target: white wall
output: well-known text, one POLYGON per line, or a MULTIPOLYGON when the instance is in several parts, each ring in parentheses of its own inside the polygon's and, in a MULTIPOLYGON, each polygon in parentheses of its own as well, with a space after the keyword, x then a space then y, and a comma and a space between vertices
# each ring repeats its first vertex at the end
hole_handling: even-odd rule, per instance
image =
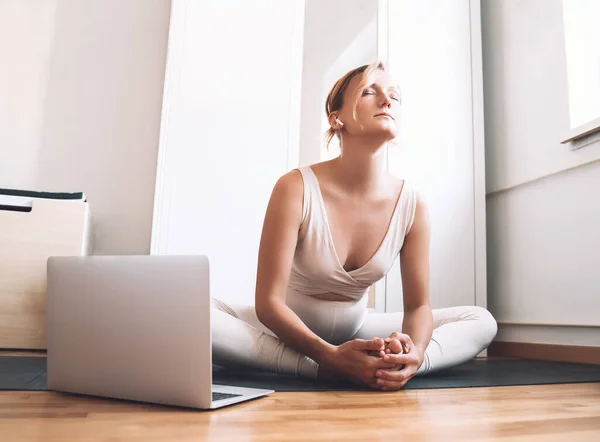
POLYGON ((34 188, 37 184, 38 157, 41 147, 45 113, 44 104, 48 79, 57 5, 57 0, 44 2, 12 0, 0 3, 0 95, 0 187, 34 188))
POLYGON ((491 0, 482 3, 484 65, 488 236, 488 305, 501 324, 497 340, 580 345, 600 345, 600 327, 576 327, 576 325, 600 325, 600 275, 598 264, 600 245, 600 201, 595 193, 600 187, 600 163, 570 169, 600 156, 600 144, 590 145, 574 152, 560 142, 570 128, 561 0, 530 0, 518 2, 491 0))
POLYGON ((304 8, 303 0, 286 1, 274 0, 223 2, 216 1, 177 0, 173 3, 161 141, 155 230, 152 248, 156 254, 207 254, 211 262, 211 295, 232 303, 254 303, 254 298, 258 249, 266 207, 276 180, 297 164, 304 8))
MULTIPOLYGON (((375 60, 377 55, 377 1, 369 0, 307 0, 305 13, 302 85, 299 166, 320 162, 323 158, 322 149, 325 129, 322 122, 325 117, 325 103, 327 95, 336 80, 351 69, 375 60)), ((336 153, 334 143, 332 141, 332 155, 336 153)))
MULTIPOLYGON (((478 178, 478 170, 483 169, 483 144, 475 135, 481 129, 477 126, 482 110, 477 100, 481 86, 473 72, 477 70, 480 54, 475 53, 476 40, 472 40, 472 27, 478 28, 471 18, 471 6, 469 0, 456 0, 452 2, 426 1, 392 1, 389 8, 389 63, 392 74, 401 87, 402 107, 398 145, 389 149, 389 169, 397 176, 403 178, 423 196, 429 207, 431 227, 431 261, 430 293, 432 308, 441 308, 459 305, 485 305, 485 291, 480 289, 477 278, 482 276, 484 260, 479 253, 485 224, 478 211, 483 202, 483 183, 478 178), (430 12, 435 8, 436 14, 430 12)), ((399 264, 395 264, 387 279, 387 295, 386 306, 388 311, 401 311, 403 307, 401 274, 399 264)))
POLYGON ((153 200, 170 6, 170 0, 45 0, 6 0, 0 4, 0 187, 60 191, 84 191, 88 197, 93 218, 95 254, 149 253, 153 200))

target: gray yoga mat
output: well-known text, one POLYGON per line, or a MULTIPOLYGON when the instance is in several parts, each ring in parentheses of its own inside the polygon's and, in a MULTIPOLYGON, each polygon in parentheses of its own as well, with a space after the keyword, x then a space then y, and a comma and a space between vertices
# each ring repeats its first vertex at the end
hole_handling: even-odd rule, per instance
POLYGON ((47 390, 46 373, 46 358, 42 356, 37 357, 29 356, 0 356, 0 390, 47 390))
MULTIPOLYGON (((591 382, 600 382, 600 365, 517 359, 499 359, 497 360, 473 360, 450 369, 420 377, 416 377, 407 383, 406 389, 452 388, 551 384, 591 382)), ((246 371, 239 371, 213 366, 213 383, 220 384, 269 389, 281 392, 320 391, 357 391, 368 389, 346 382, 320 382, 269 373, 246 371)), ((46 377, 46 358, 25 356, 0 356, 0 390, 47 390, 46 377)))
MULTIPOLYGON (((600 382, 600 365, 581 364, 535 360, 513 359, 499 359, 497 360, 473 360, 446 370, 420 377, 415 377, 406 384, 405 389, 455 388, 530 385, 593 382, 600 382)), ((230 384, 243 387, 268 388, 278 391, 356 391, 369 389, 346 382, 339 383, 310 381, 291 377, 258 372, 243 372, 217 367, 213 372, 213 382, 217 384, 230 384)))

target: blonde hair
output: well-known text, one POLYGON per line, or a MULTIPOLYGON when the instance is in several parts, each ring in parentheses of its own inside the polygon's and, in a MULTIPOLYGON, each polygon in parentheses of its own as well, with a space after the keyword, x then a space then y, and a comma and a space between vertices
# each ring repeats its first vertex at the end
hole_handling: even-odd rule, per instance
MULTIPOLYGON (((328 119, 332 112, 340 110, 344 103, 343 101, 344 95, 351 81, 354 77, 359 76, 360 82, 353 95, 353 115, 356 119, 356 110, 357 100, 362 90, 366 85, 368 76, 377 69, 384 71, 386 70, 384 63, 380 61, 375 62, 361 66, 349 71, 335 82, 327 97, 325 105, 325 111, 328 119)), ((325 140, 327 148, 334 136, 340 137, 339 131, 330 126, 325 135, 325 140)))

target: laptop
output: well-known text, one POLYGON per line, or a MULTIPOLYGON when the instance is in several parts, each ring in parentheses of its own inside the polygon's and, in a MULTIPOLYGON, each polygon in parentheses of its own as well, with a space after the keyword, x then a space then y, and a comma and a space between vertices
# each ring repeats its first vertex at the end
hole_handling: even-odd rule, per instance
POLYGON ((209 261, 206 256, 150 256, 99 256, 49 257, 47 264, 47 307, 46 316, 47 380, 49 390, 151 403, 202 409, 214 409, 265 396, 274 391, 212 384, 211 307, 209 261))

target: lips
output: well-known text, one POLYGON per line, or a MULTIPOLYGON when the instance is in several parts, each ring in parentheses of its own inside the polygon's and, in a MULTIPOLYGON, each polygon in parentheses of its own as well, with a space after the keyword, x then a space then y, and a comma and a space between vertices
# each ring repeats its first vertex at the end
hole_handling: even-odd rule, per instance
POLYGON ((385 113, 378 113, 380 114, 376 114, 375 117, 378 117, 383 116, 391 118, 392 120, 396 120, 389 114, 385 113))

